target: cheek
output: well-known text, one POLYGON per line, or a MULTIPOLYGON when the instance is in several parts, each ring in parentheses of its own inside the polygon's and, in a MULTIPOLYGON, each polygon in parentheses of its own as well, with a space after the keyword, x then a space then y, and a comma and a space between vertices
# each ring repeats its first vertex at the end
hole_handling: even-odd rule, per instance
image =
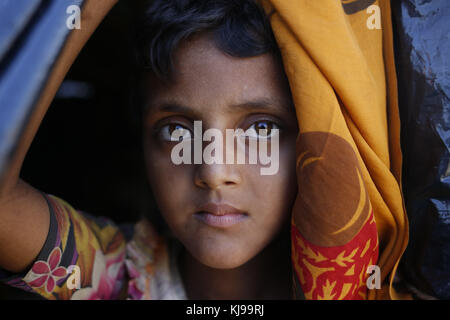
POLYGON ((184 165, 174 165, 170 158, 170 151, 162 150, 155 148, 149 150, 146 156, 147 177, 158 206, 170 226, 170 221, 173 217, 183 218, 178 214, 186 204, 184 199, 189 199, 189 193, 192 189, 192 166, 184 165))
POLYGON ((278 198, 282 198, 284 205, 284 210, 286 210, 290 213, 296 197, 298 189, 297 183, 296 166, 296 161, 295 142, 280 151, 280 185, 279 189, 281 193, 278 198))
POLYGON ((269 223, 283 218, 289 216, 297 193, 297 188, 295 164, 295 145, 289 144, 280 145, 279 160, 279 168, 277 173, 273 175, 267 176, 260 175, 259 169, 252 172, 251 176, 252 182, 251 181, 252 188, 255 192, 255 205, 259 207, 260 211, 265 213, 269 217, 265 220, 269 223))

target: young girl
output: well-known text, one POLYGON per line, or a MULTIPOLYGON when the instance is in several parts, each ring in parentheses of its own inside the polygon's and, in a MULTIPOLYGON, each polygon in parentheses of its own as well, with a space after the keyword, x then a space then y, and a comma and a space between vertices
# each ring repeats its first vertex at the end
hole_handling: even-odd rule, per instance
POLYGON ((139 58, 143 72, 142 83, 143 101, 142 114, 145 155, 149 181, 160 212, 168 228, 158 233, 146 218, 138 222, 130 232, 103 218, 97 218, 76 210, 59 198, 39 192, 17 177, 9 180, 0 193, 0 277, 4 283, 36 293, 48 299, 285 299, 292 297, 289 231, 290 214, 296 194, 295 143, 298 131, 296 116, 277 46, 264 11, 251 0, 229 1, 200 1, 162 0, 152 2, 145 15, 145 21, 138 38, 139 58), (278 169, 276 174, 261 175, 262 163, 208 163, 204 161, 179 164, 173 162, 173 149, 181 141, 193 143, 195 134, 194 121, 201 121, 203 130, 213 129, 226 136, 226 129, 243 129, 252 135, 248 138, 267 143, 269 149, 275 150, 274 141, 278 142, 278 169), (176 132, 180 139, 173 139, 176 132))

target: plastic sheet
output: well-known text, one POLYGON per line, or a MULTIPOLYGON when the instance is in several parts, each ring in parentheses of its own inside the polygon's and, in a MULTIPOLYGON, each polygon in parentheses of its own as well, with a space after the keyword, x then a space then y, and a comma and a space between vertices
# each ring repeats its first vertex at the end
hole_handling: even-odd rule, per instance
POLYGON ((399 91, 399 98, 402 126, 402 146, 404 157, 403 179, 405 200, 410 226, 410 242, 401 263, 402 274, 405 280, 424 293, 443 299, 450 299, 450 101, 450 69, 449 65, 450 51, 450 2, 446 0, 403 0, 392 1, 393 11, 394 32, 396 39, 396 57, 399 91))

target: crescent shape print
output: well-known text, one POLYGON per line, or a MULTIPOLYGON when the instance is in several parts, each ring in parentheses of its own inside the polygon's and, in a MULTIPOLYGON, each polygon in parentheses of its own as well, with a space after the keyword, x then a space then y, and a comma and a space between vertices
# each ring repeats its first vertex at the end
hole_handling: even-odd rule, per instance
POLYGON ((309 132, 300 134, 297 143, 297 170, 298 194, 293 208, 292 217, 294 224, 305 239, 316 245, 329 247, 343 245, 352 239, 360 230, 365 222, 369 218, 371 207, 356 154, 351 145, 344 139, 334 134, 325 132, 309 132))

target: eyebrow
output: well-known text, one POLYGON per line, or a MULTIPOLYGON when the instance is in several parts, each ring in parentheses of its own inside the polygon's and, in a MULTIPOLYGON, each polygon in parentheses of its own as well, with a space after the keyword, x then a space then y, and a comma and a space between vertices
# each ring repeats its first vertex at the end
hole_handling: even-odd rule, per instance
POLYGON ((174 102, 168 102, 160 105, 157 109, 157 111, 163 112, 174 113, 193 113, 193 109, 187 106, 174 102))
POLYGON ((291 106, 291 104, 286 104, 274 99, 266 98, 259 98, 261 99, 251 100, 246 101, 236 104, 230 105, 229 108, 232 109, 252 110, 253 109, 270 110, 274 111, 280 108, 284 109, 284 110, 288 111, 291 106))
MULTIPOLYGON (((243 101, 235 104, 228 105, 226 108, 230 111, 235 111, 237 108, 243 111, 254 110, 269 110, 274 111, 280 108, 280 107, 288 111, 292 104, 287 104, 280 102, 276 99, 264 98, 259 99, 243 101)), ((188 114, 194 116, 198 115, 194 108, 181 104, 175 101, 169 101, 158 105, 158 107, 154 110, 155 112, 174 113, 188 114)))
POLYGON ((153 107, 147 106, 147 111, 151 110, 146 116, 159 113, 175 113, 188 115, 192 117, 193 118, 197 117, 200 115, 194 109, 188 106, 186 106, 175 101, 166 101, 168 102, 163 102, 159 104, 157 104, 153 107))

